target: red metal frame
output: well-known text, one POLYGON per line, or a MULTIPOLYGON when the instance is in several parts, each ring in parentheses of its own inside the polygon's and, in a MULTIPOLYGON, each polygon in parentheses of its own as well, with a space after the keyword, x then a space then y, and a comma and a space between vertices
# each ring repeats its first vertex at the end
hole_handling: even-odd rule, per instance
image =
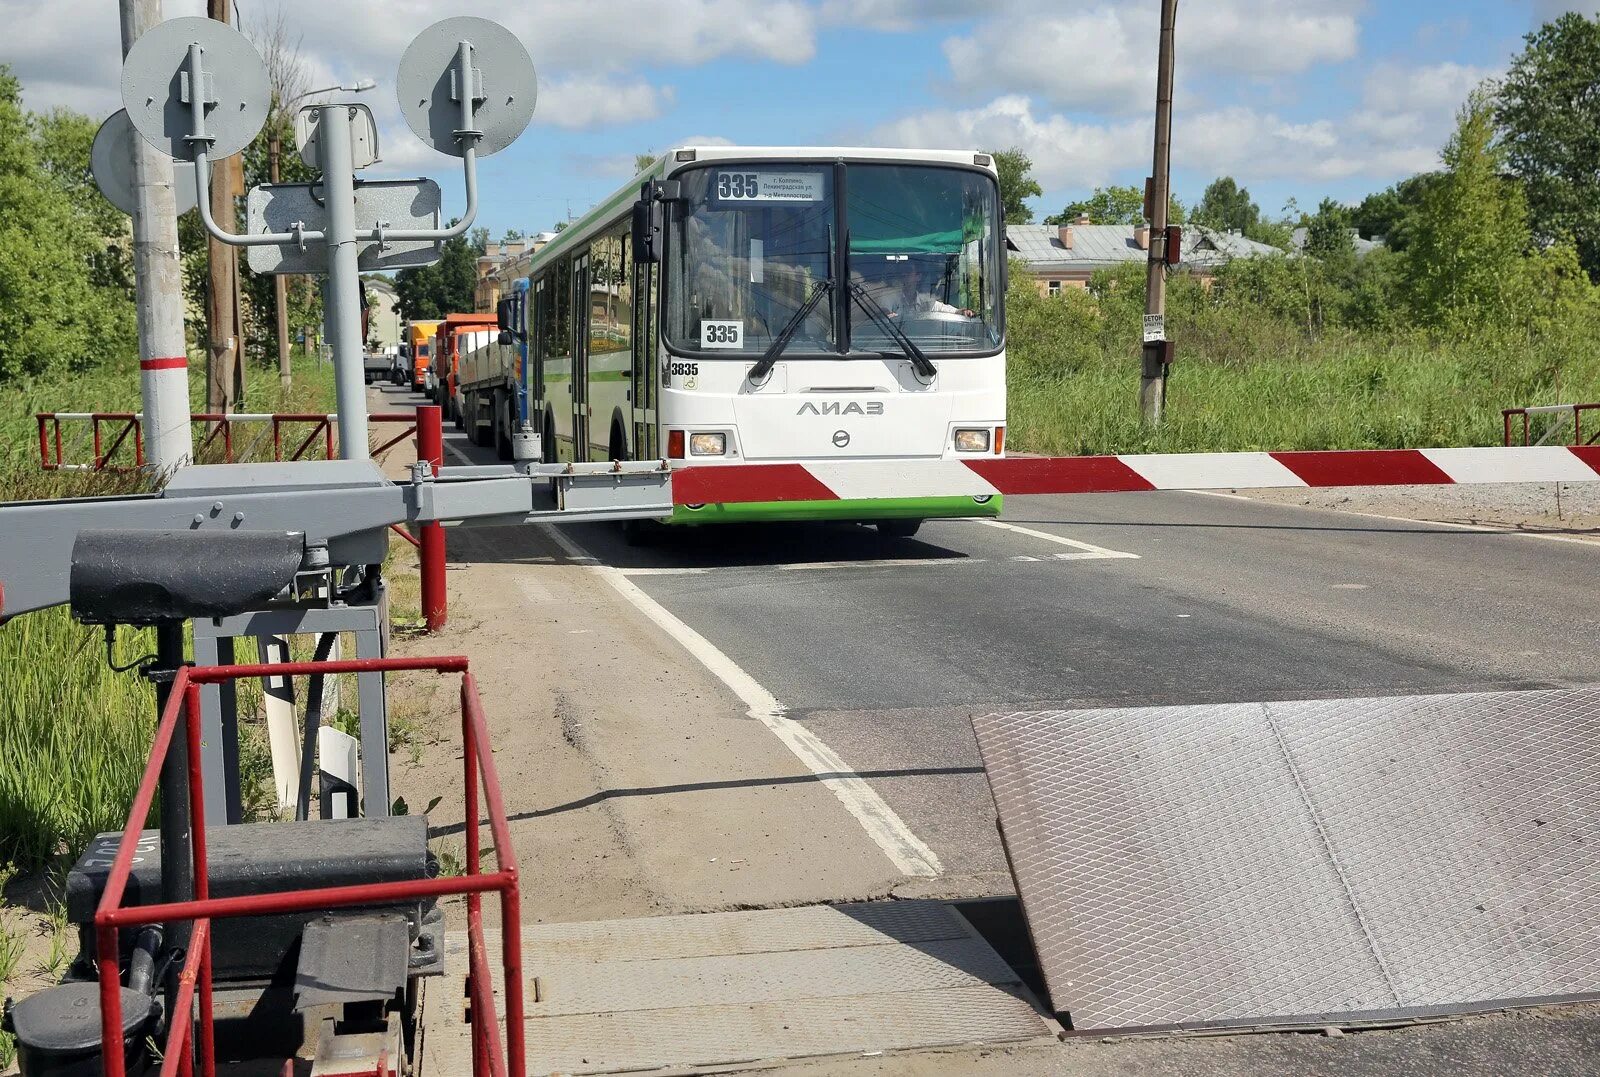
POLYGON ((438 658, 353 660, 181 668, 177 674, 94 918, 101 1003, 103 1065, 106 1077, 126 1077, 120 989, 119 936, 124 928, 181 920, 193 921, 194 928, 167 1037, 161 1075, 191 1074, 196 1050, 203 1077, 215 1076, 211 926, 216 919, 387 903, 426 897, 467 895, 469 940, 468 957, 472 1012, 471 1029, 475 1077, 525 1077, 519 876, 502 794, 475 680, 464 656, 438 658), (463 765, 466 784, 467 862, 464 876, 214 898, 210 898, 201 763, 200 687, 248 678, 370 672, 424 671, 461 674, 463 765), (121 905, 140 835, 153 803, 163 763, 172 746, 180 718, 185 722, 195 894, 194 900, 129 907, 121 905), (507 1034, 502 1044, 483 938, 482 895, 492 890, 500 895, 507 1034), (498 870, 485 875, 481 863, 479 781, 487 804, 498 870), (198 1022, 192 1013, 198 997, 198 1022))
MULTIPOLYGON (((1536 411, 1543 413, 1553 413, 1554 408, 1521 408, 1502 409, 1504 440, 1504 445, 1513 446, 1512 421, 1513 416, 1520 416, 1522 421, 1522 436, 1521 445, 1526 446, 1530 444, 1531 434, 1531 414, 1536 411)), ((1577 446, 1592 445, 1600 441, 1600 431, 1593 435, 1585 443, 1581 430, 1582 414, 1587 411, 1600 410, 1600 402, 1559 406, 1560 411, 1571 410, 1573 426, 1571 445, 1577 446)))
MULTIPOLYGON (((79 470, 125 472, 145 466, 141 414, 130 412, 64 413, 36 412, 42 470, 79 470), (93 451, 92 463, 75 464, 66 461, 62 424, 64 419, 90 422, 93 451), (113 465, 111 461, 132 433, 134 445, 134 463, 113 465), (103 431, 102 424, 122 424, 113 431, 103 431)), ((237 425, 269 425, 273 461, 316 459, 312 447, 320 442, 323 459, 334 459, 336 454, 336 417, 317 413, 276 413, 258 416, 208 412, 191 414, 191 423, 209 426, 196 449, 197 457, 221 439, 224 463, 236 463, 240 458, 234 436, 237 425), (310 431, 285 455, 284 429, 310 423, 310 431)), ((417 433, 417 415, 404 412, 385 412, 368 415, 370 424, 404 424, 404 429, 370 451, 377 456, 417 433)))

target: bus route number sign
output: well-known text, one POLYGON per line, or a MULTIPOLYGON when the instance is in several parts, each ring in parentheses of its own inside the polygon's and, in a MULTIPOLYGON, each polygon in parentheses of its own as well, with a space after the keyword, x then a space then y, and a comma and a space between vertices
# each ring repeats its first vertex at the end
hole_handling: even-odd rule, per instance
POLYGON ((784 172, 724 171, 717 173, 715 180, 716 198, 724 202, 791 202, 812 203, 822 201, 824 196, 824 176, 817 172, 784 172))
POLYGON ((701 320, 701 347, 707 349, 741 349, 744 345, 743 338, 744 322, 736 320, 701 320))

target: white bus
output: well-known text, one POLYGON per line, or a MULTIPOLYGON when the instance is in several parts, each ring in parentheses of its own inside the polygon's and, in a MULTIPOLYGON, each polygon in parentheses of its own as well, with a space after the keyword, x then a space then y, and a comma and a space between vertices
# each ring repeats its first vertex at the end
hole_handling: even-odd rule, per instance
MULTIPOLYGON (((1005 262, 997 178, 990 156, 974 152, 828 148, 695 147, 673 149, 614 196, 568 227, 530 259, 525 280, 506 284, 499 358, 506 388, 464 402, 463 410, 495 428, 475 440, 502 442, 517 423, 531 424, 549 461, 667 458, 676 466, 987 457, 1003 455, 1006 406, 1004 332, 1005 262)), ((912 535, 924 518, 998 515, 999 498, 909 496, 895 499, 786 501, 677 507, 672 523, 832 518, 874 522, 888 534, 912 535)))

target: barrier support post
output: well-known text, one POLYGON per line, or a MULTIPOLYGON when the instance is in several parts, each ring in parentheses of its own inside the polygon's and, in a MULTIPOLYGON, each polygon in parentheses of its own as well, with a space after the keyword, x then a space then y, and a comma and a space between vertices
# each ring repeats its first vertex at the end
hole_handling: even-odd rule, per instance
MULTIPOLYGON (((443 628, 447 620, 447 601, 445 581, 446 551, 444 530, 440 523, 432 522, 421 525, 420 544, 421 600, 427 632, 433 633, 443 628)), ((416 408, 418 459, 428 461, 437 477, 443 462, 442 409, 436 405, 425 405, 416 408)))

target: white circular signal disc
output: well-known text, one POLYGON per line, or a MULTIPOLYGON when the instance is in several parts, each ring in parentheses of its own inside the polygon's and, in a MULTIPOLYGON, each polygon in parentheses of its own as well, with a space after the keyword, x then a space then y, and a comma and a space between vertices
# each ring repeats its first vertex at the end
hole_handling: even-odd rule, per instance
POLYGON ((533 114, 536 98, 536 74, 531 60, 517 37, 494 21, 464 15, 443 20, 421 32, 403 53, 397 78, 398 103, 409 127, 420 139, 442 153, 462 157, 465 147, 454 135, 461 125, 461 105, 452 96, 459 44, 464 40, 471 44, 472 65, 481 75, 479 86, 485 99, 476 107, 475 126, 483 135, 475 144, 478 156, 487 156, 509 146, 525 129, 533 114))
MULTIPOLYGON (((105 120, 96 133, 91 149, 91 170, 99 190, 111 204, 130 216, 134 213, 136 201, 133 180, 133 152, 137 135, 125 110, 118 110, 105 120)), ((195 208, 197 196, 193 163, 176 160, 173 164, 174 198, 178 216, 195 208)))
POLYGON ((122 98, 133 126, 146 141, 177 160, 193 160, 192 144, 185 138, 192 133, 191 110, 180 89, 187 80, 188 54, 192 43, 201 46, 203 68, 208 76, 209 91, 218 101, 205 110, 205 131, 212 139, 209 158, 216 162, 245 148, 264 125, 272 97, 265 64, 247 38, 229 26, 207 18, 189 17, 166 20, 144 33, 129 50, 122 69, 122 98))

